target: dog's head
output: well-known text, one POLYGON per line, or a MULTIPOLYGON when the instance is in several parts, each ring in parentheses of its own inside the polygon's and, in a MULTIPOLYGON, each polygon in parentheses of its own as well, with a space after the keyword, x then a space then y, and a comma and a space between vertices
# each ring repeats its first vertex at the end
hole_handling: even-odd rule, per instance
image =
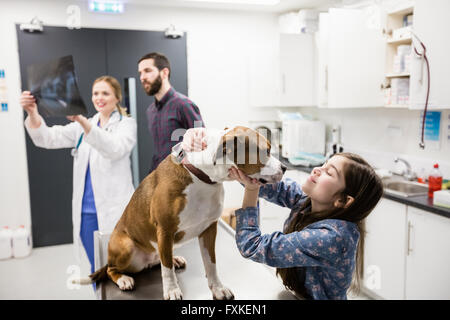
POLYGON ((270 154, 271 145, 267 139, 256 131, 246 127, 238 126, 231 129, 226 129, 225 133, 221 138, 213 159, 214 166, 219 165, 225 165, 228 167, 235 166, 249 176, 257 179, 264 184, 267 183, 275 183, 281 180, 286 168, 281 162, 270 154))

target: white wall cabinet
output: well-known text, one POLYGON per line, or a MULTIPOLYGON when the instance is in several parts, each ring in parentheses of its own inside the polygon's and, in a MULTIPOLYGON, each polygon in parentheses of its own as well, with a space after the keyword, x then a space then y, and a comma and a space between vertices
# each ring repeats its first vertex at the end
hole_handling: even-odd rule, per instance
POLYGON ((450 275, 448 271, 450 263, 450 251, 448 247, 450 240, 450 219, 414 207, 408 206, 383 198, 366 220, 367 235, 366 236, 364 262, 364 288, 367 294, 386 299, 450 299, 450 275))
POLYGON ((248 76, 248 89, 249 105, 252 107, 271 107, 278 106, 280 98, 279 65, 279 57, 275 53, 262 49, 256 50, 254 54, 248 58, 247 72, 248 76))
POLYGON ((372 213, 367 217, 366 226, 367 232, 365 240, 364 273, 364 286, 378 296, 387 299, 404 299, 405 267, 405 251, 406 231, 405 227, 406 219, 406 205, 397 202, 382 198, 372 213))
POLYGON ((280 106, 292 107, 301 106, 317 106, 316 99, 315 62, 315 55, 314 36, 311 34, 280 34, 280 69, 281 73, 280 98, 280 106))
POLYGON ((315 60, 315 54, 314 37, 310 34, 280 34, 278 55, 273 52, 268 52, 257 50, 253 56, 248 58, 248 73, 249 105, 252 107, 292 107, 313 106, 317 105, 316 101, 315 60))
POLYGON ((380 28, 370 24, 365 11, 358 9, 337 9, 331 8, 328 13, 320 15, 320 30, 316 44, 320 52, 318 56, 318 95, 319 105, 324 107, 326 102, 326 107, 333 108, 383 107, 383 92, 381 86, 384 80, 385 52, 385 42, 380 28))
MULTIPOLYGON (((450 61, 449 56, 450 48, 450 44, 448 40, 448 33, 450 29, 450 19, 447 18, 450 11, 450 1, 446 0, 434 0, 431 5, 429 1, 423 0, 415 0, 413 27, 414 31, 426 47, 426 51, 430 66, 430 82, 429 105, 430 109, 450 109, 450 93, 448 86, 450 71, 450 61)), ((423 109, 426 101, 427 84, 427 72, 425 63, 413 52, 411 64, 410 89, 410 109, 423 109)), ((419 52, 423 52, 419 42, 413 37, 413 43, 419 52)))
POLYGON ((450 267, 450 252, 449 248, 450 240, 450 219, 415 208, 408 206, 408 236, 406 266, 406 299, 450 299, 450 273, 448 272, 450 267))
MULTIPOLYGON (((427 55, 430 65, 430 94, 428 102, 429 109, 450 109, 450 92, 448 89, 448 85, 450 70, 450 59, 448 59, 450 48, 450 44, 448 41, 448 33, 450 29, 450 21, 447 16, 450 11, 450 1, 446 0, 434 0, 432 5, 427 0, 416 0, 414 8, 414 31, 427 48, 427 55)), ((410 93, 411 109, 423 109, 425 104, 427 88, 427 73, 426 66, 418 56, 413 53, 411 63, 411 74, 410 93)), ((413 43, 419 52, 422 52, 422 48, 417 40, 413 38, 413 43)))

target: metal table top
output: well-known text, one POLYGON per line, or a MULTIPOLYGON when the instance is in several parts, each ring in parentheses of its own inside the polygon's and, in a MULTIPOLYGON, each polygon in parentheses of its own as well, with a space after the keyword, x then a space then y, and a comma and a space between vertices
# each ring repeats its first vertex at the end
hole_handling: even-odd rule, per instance
MULTIPOLYGON (((234 230, 219 218, 216 241, 216 260, 218 273, 222 283, 234 293, 236 300, 293 300, 297 299, 292 293, 285 289, 280 278, 275 278, 275 269, 246 259, 241 256, 236 246, 234 236, 234 230)), ((212 300, 212 294, 208 287, 197 238, 174 250, 174 254, 182 256, 188 261, 185 269, 175 270, 180 287, 183 293, 183 299, 190 300, 212 300)), ((107 300, 119 300, 142 299, 161 300, 163 296, 160 265, 147 269, 137 274, 132 275, 135 281, 135 288, 131 291, 121 291, 111 280, 105 281, 98 286, 96 292, 98 299, 107 300)), ((95 251, 95 262, 96 270, 105 265, 107 260, 107 248, 110 234, 103 234, 97 231, 94 235, 95 251)))

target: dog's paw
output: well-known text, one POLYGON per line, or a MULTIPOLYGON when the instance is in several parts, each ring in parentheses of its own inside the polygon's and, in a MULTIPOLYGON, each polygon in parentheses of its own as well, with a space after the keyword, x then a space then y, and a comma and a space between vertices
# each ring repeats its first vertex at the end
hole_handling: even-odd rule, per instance
POLYGON ((186 258, 184 258, 180 256, 173 256, 173 263, 176 269, 185 268, 187 263, 185 259, 186 258))
POLYGON ((117 283, 118 287, 122 290, 132 290, 134 287, 134 279, 131 277, 124 275, 122 275, 117 281, 117 283))
POLYGON ((173 288, 166 291, 168 292, 164 292, 164 300, 182 300, 182 296, 183 296, 180 288, 179 287, 175 287, 177 288, 173 288))
POLYGON ((232 300, 234 299, 234 295, 231 290, 223 286, 213 286, 211 289, 213 295, 213 299, 216 300, 232 300))

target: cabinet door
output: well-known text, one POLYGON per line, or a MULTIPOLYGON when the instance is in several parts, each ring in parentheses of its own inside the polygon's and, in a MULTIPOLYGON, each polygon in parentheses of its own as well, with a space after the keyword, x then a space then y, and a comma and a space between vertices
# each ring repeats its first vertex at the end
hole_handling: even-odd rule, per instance
POLYGON ((276 53, 265 48, 258 48, 252 55, 247 58, 248 64, 247 63, 248 83, 248 93, 249 105, 252 107, 271 107, 278 106, 280 97, 279 80, 279 66, 278 62, 279 58, 276 53))
POLYGON ((280 55, 281 83, 280 106, 312 106, 316 105, 315 72, 315 57, 314 36, 311 34, 280 34, 280 55))
POLYGON ((409 236, 406 269, 406 299, 450 299, 450 275, 449 271, 450 261, 450 252, 449 248, 450 240, 450 219, 412 207, 408 207, 408 232, 409 236))
MULTIPOLYGON (((430 82, 429 105, 429 109, 446 109, 450 108, 450 92, 447 85, 450 72, 450 59, 448 58, 450 50, 450 44, 448 40, 448 32, 450 29, 450 19, 447 18, 450 11, 450 1, 446 0, 434 0, 432 5, 427 0, 416 0, 414 10, 413 26, 414 31, 426 47, 426 52, 430 65, 430 82)), ((423 109, 425 104, 428 84, 426 66, 424 62, 413 52, 411 62, 410 93, 411 109, 423 109)), ((413 36, 413 43, 419 52, 422 52, 422 48, 417 40, 413 36)))
POLYGON ((385 54, 385 42, 381 30, 370 26, 367 16, 363 10, 353 9, 329 9, 329 54, 328 77, 328 106, 335 108, 368 107, 379 107, 384 105, 381 85, 384 80, 385 54))
POLYGON ((364 267, 364 288, 384 299, 404 299, 405 259, 406 227, 406 206, 397 202, 382 198, 374 210, 366 219, 366 225, 367 233, 365 238, 364 267))
POLYGON ((319 13, 319 30, 316 34, 317 62, 317 101, 318 107, 327 107, 328 103, 328 59, 329 51, 328 47, 329 35, 329 13, 319 13))

